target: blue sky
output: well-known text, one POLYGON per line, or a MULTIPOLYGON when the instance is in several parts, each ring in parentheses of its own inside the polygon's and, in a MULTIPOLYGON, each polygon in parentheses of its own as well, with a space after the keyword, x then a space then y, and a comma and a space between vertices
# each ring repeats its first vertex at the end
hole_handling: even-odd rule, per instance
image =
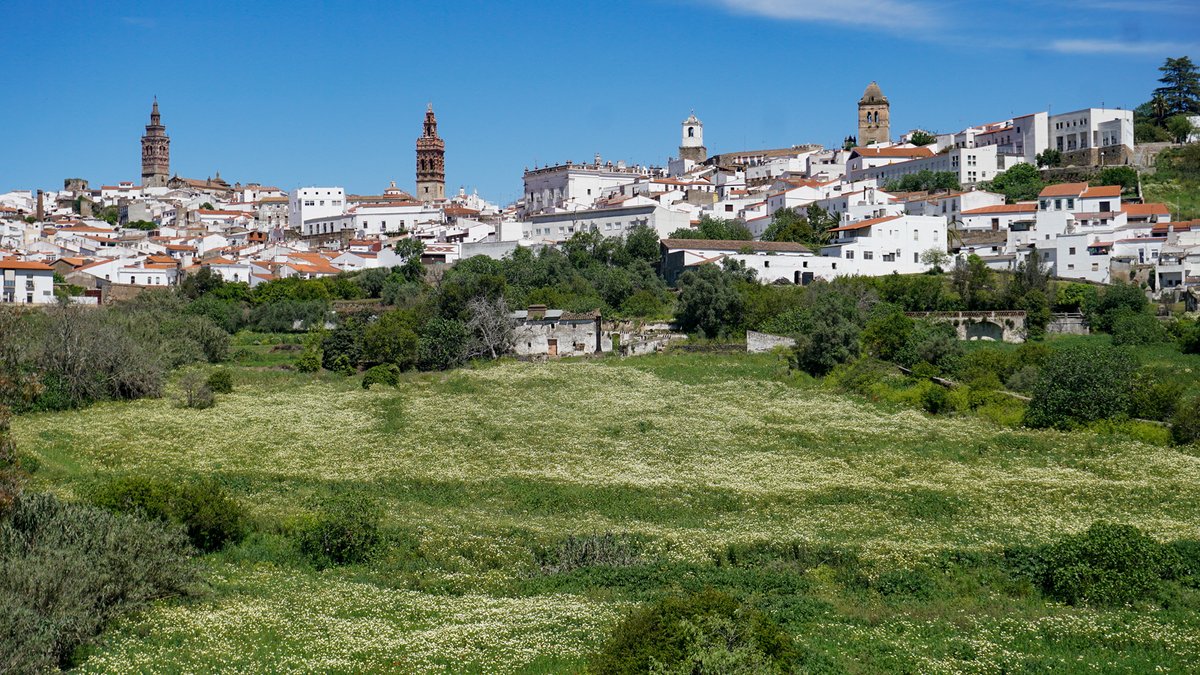
POLYGON ((414 149, 426 102, 433 102, 446 143, 448 193, 462 186, 502 203, 520 196, 523 167, 602 155, 608 159, 661 164, 677 150, 680 123, 693 108, 704 123, 710 153, 813 142, 834 145, 855 129, 855 103, 868 81, 877 80, 892 102, 893 133, 919 127, 943 131, 1052 107, 1059 112, 1090 106, 1132 107, 1148 99, 1164 57, 1188 54, 1200 61, 1200 3, 1190 0, 937 1, 933 0, 521 0, 406 2, 102 2, 33 2, 6 0, 0 5, 0 89, 5 95, 0 110, 0 189, 57 188, 66 176, 84 177, 97 184, 140 179, 139 138, 156 94, 171 138, 172 172, 201 179, 219 170, 225 179, 269 183, 287 189, 302 185, 342 185, 355 193, 378 193, 391 180, 412 189, 414 149))

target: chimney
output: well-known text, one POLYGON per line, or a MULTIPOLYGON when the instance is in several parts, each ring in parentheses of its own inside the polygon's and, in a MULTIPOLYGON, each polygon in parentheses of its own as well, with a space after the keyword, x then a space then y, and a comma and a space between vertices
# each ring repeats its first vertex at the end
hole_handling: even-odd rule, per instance
POLYGON ((41 223, 44 219, 44 194, 43 190, 39 189, 37 191, 36 216, 36 220, 41 223))

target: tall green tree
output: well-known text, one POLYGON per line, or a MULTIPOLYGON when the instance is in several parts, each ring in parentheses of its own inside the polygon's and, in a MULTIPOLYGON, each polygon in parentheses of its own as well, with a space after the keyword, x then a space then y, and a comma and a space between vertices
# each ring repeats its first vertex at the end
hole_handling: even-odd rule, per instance
POLYGON ((685 332, 699 331, 710 337, 716 337, 724 331, 741 325, 744 311, 744 302, 735 285, 736 275, 712 264, 705 264, 694 270, 689 270, 682 275, 679 281, 680 294, 676 311, 676 320, 685 332))
POLYGON ((1166 117, 1182 114, 1200 114, 1200 71, 1187 55, 1176 58, 1167 58, 1159 69, 1163 76, 1158 81, 1163 85, 1155 90, 1155 95, 1162 97, 1166 104, 1166 117))

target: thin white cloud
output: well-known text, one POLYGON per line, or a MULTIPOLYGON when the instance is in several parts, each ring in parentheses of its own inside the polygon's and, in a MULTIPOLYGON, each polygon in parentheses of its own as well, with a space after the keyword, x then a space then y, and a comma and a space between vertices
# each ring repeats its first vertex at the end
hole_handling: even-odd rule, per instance
POLYGON ((1061 39, 1052 41, 1045 47, 1050 51, 1066 54, 1111 54, 1134 55, 1149 55, 1175 53, 1180 53, 1195 49, 1198 45, 1169 42, 1134 42, 1113 38, 1111 39, 1061 39))
POLYGON ((146 29, 154 29, 157 25, 155 19, 147 17, 122 17, 122 22, 128 25, 146 29))
POLYGON ((926 4, 909 0, 707 0, 711 3, 733 12, 781 20, 818 22, 886 29, 912 28, 917 26, 927 28, 937 19, 926 4))
POLYGON ((1141 0, 1136 3, 1131 3, 1126 0, 1075 0, 1072 4, 1088 9, 1095 10, 1137 13, 1151 12, 1173 14, 1191 14, 1200 13, 1200 7, 1192 0, 1141 0))

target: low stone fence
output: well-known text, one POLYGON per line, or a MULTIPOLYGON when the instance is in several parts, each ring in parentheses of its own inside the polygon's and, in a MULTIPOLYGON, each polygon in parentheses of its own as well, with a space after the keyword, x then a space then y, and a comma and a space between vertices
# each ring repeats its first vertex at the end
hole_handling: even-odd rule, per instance
POLYGON ((796 342, 794 338, 769 334, 753 331, 747 331, 746 338, 746 351, 749 353, 765 353, 779 347, 794 347, 796 342))

